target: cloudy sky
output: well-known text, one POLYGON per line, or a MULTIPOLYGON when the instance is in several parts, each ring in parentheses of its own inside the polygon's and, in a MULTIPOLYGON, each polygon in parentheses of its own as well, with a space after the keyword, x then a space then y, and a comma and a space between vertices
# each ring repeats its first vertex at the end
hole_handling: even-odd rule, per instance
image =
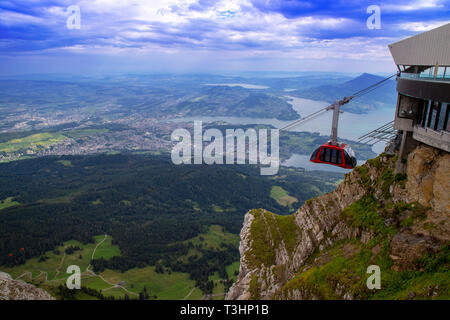
POLYGON ((347 0, 322 1, 282 0, 53 0, 46 1, 31 0, 0 0, 0 75, 26 73, 51 73, 160 72, 291 71, 390 72, 396 70, 387 48, 387 44, 450 22, 450 0, 361 1, 347 0), (381 10, 381 29, 368 29, 366 21, 372 15, 366 11, 370 5, 378 5, 381 10), (75 4, 80 10, 80 29, 67 28, 68 7, 75 4))

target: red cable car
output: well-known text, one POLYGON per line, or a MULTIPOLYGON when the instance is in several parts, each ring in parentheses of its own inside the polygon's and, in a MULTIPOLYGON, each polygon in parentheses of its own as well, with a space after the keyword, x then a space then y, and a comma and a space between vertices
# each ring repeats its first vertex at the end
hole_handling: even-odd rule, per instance
POLYGON ((340 106, 341 106, 349 102, 353 97, 347 97, 342 100, 337 101, 327 108, 327 110, 333 110, 333 114, 331 136, 331 140, 315 150, 311 156, 310 161, 316 163, 322 163, 336 166, 347 169, 352 169, 356 166, 357 162, 355 155, 352 149, 346 144, 338 142, 338 125, 340 110, 340 106))
POLYGON ((352 149, 346 144, 340 144, 334 145, 329 141, 315 150, 311 156, 310 161, 316 163, 322 163, 337 166, 346 169, 352 169, 356 166, 357 162, 356 158, 352 149))

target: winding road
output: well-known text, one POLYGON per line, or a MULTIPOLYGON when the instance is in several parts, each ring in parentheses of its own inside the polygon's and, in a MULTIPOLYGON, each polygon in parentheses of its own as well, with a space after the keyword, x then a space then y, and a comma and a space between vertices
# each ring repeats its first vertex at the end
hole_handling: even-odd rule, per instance
MULTIPOLYGON (((133 295, 138 296, 140 296, 134 292, 132 292, 125 288, 125 287, 118 284, 114 284, 108 281, 100 275, 91 270, 89 270, 89 267, 91 267, 91 264, 89 264, 86 268, 85 273, 92 274, 90 275, 98 277, 106 283, 110 285, 111 285, 111 287, 104 289, 100 290, 103 292, 114 288, 120 288, 124 290, 126 292, 133 295)), ((92 254, 91 257, 91 261, 93 260, 97 249, 107 238, 107 234, 105 234, 105 236, 103 240, 98 243, 94 249, 92 254)))
MULTIPOLYGON (((94 258, 94 256, 97 249, 107 238, 107 234, 105 234, 105 236, 103 240, 98 243, 94 249, 92 254, 91 257, 91 262, 94 258)), ((91 266, 90 262, 89 264, 86 268, 86 271, 89 271, 89 267, 91 266)), ((94 274, 95 276, 95 273, 94 274)))

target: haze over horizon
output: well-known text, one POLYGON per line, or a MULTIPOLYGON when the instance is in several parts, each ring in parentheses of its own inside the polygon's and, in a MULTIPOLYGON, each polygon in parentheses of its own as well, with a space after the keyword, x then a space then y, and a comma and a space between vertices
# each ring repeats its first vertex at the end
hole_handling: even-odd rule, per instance
POLYGON ((115 72, 210 72, 269 71, 296 72, 313 71, 368 73, 392 72, 396 69, 386 45, 401 39, 449 23, 450 1, 427 0, 387 2, 355 1, 294 1, 230 0, 226 1, 184 0, 162 1, 124 0, 106 1, 102 0, 88 1, 51 0, 44 1, 20 0, 16 1, 3 1, 0 5, 0 63, 1 75, 28 73, 82 73, 89 74, 115 72), (365 23, 371 14, 366 12, 369 5, 379 5, 381 12, 381 28, 370 30, 365 23), (73 4, 80 8, 80 29, 70 29, 65 25, 70 14, 66 9, 73 4))

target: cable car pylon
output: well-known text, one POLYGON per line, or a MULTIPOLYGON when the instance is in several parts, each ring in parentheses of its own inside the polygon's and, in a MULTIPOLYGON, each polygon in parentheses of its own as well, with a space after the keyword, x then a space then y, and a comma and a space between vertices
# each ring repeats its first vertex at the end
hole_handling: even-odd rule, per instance
POLYGON ((344 99, 334 102, 331 106, 327 107, 327 111, 329 110, 333 110, 332 124, 332 128, 330 138, 331 138, 330 143, 333 145, 338 145, 338 133, 337 135, 338 130, 339 114, 343 111, 340 111, 340 107, 350 102, 353 97, 354 96, 349 96, 351 97, 344 97, 344 99))

